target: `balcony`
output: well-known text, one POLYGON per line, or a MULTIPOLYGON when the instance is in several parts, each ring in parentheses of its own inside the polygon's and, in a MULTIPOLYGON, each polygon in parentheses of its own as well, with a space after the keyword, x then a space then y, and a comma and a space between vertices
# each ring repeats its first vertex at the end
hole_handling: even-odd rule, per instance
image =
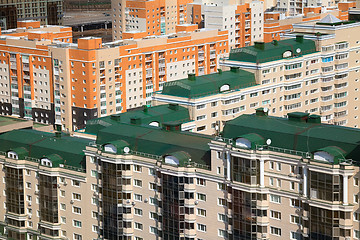
POLYGON ((152 77, 152 69, 150 68, 151 69, 147 69, 146 74, 146 78, 152 77))
POLYGON ((166 74, 165 69, 160 69, 159 71, 159 75, 165 75, 166 74))

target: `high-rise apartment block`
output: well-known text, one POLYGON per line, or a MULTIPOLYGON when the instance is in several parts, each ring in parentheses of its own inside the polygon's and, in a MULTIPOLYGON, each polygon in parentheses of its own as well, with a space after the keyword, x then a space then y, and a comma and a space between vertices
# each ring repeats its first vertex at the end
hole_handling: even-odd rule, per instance
POLYGON ((189 109, 191 113, 191 118, 194 122, 184 125, 186 130, 208 134, 215 134, 219 131, 222 131, 223 123, 240 115, 253 112, 258 107, 267 107, 271 114, 277 116, 286 116, 289 112, 300 111, 320 115, 323 122, 331 124, 359 128, 360 107, 358 93, 360 86, 358 72, 359 58, 357 49, 360 44, 356 36, 357 32, 360 28, 360 23, 341 21, 330 14, 328 16, 317 22, 306 22, 293 25, 295 31, 284 35, 290 39, 265 43, 258 42, 253 46, 231 50, 229 59, 223 59, 220 63, 225 69, 230 67, 231 71, 220 71, 216 74, 198 77, 193 76, 164 85, 163 91, 154 94, 154 104, 177 103, 189 109))
POLYGON ((77 44, 72 43, 72 32, 70 27, 47 26, 41 27, 39 22, 21 22, 18 29, 4 31, 0 38, 1 43, 0 50, 1 69, 0 74, 0 91, 1 113, 26 118, 45 123, 62 125, 64 129, 72 131, 83 128, 87 120, 98 117, 123 112, 129 109, 150 104, 153 92, 161 90, 164 83, 183 78, 190 73, 201 75, 217 72, 219 58, 227 56, 229 49, 227 31, 210 30, 202 29, 197 31, 195 25, 179 27, 182 32, 164 37, 150 37, 124 40, 103 44, 100 38, 87 38, 79 39, 77 44), (195 31, 186 32, 189 28, 195 31))
POLYGON ((251 45, 255 41, 263 41, 264 21, 264 1, 254 1, 240 5, 238 1, 219 1, 195 0, 194 2, 188 5, 188 23, 198 24, 201 27, 212 29, 221 29, 229 31, 229 43, 231 48, 237 48, 251 45))
POLYGON ((12 29, 17 27, 17 21, 34 20, 41 21, 41 24, 58 25, 62 24, 63 10, 63 0, 4 0, 0 2, 0 25, 1 29, 12 29))
POLYGON ((176 31, 176 25, 187 23, 186 15, 187 5, 192 0, 155 0, 151 1, 143 0, 112 0, 112 18, 113 40, 117 40, 122 39, 122 34, 125 32, 144 32, 147 36, 156 35, 161 35, 175 33, 176 31))
POLYGON ((262 109, 257 109, 256 114, 246 114, 227 122, 220 136, 210 136, 179 131, 183 122, 189 121, 189 111, 175 103, 120 114, 89 121, 84 133, 76 133, 76 137, 60 133, 50 133, 26 129, 9 131, 0 135, 0 179, 2 208, 0 208, 0 239, 118 239, 122 240, 197 239, 229 239, 238 240, 267 239, 271 240, 282 239, 326 239, 343 240, 360 238, 359 181, 359 149, 360 131, 357 129, 321 124, 319 116, 301 112, 289 113, 287 118, 271 117, 262 109))

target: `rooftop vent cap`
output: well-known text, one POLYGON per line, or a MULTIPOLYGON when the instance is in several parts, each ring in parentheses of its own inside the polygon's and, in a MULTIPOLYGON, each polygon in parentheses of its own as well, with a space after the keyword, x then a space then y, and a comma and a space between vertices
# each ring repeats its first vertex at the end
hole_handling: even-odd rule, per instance
POLYGON ((136 125, 140 125, 141 123, 141 118, 136 116, 135 116, 130 119, 130 123, 136 125))
POLYGON ((291 121, 302 122, 306 122, 308 119, 309 113, 297 112, 291 112, 293 113, 288 113, 287 115, 289 120, 291 121))
POLYGON ((256 111, 256 116, 268 116, 268 109, 266 108, 257 108, 256 111))
POLYGON ((193 81, 197 80, 196 79, 196 77, 194 73, 189 73, 188 76, 188 80, 193 81))
POLYGON ((111 120, 118 121, 119 123, 120 119, 120 115, 118 114, 114 115, 111 115, 110 118, 111 120))
POLYGON ((146 112, 144 113, 148 112, 148 108, 147 105, 143 105, 143 112, 146 112))
POLYGON ((238 67, 232 67, 231 66, 230 71, 236 73, 240 72, 240 68, 238 67))
POLYGON ((254 42, 254 47, 257 49, 264 50, 265 48, 265 43, 263 42, 254 42))
POLYGON ((303 35, 296 35, 296 42, 301 43, 303 43, 304 37, 303 35))
POLYGON ((273 45, 277 46, 278 45, 278 41, 277 40, 273 40, 272 43, 273 45))
POLYGON ((308 116, 308 123, 321 123, 321 117, 322 116, 318 115, 313 114, 313 115, 308 116))
POLYGON ((175 103, 170 103, 168 108, 172 110, 177 111, 179 109, 179 105, 175 103))

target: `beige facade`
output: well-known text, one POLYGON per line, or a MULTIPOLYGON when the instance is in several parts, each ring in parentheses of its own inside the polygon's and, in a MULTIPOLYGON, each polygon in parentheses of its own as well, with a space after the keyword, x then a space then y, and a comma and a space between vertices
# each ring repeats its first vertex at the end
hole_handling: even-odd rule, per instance
MULTIPOLYGON (((254 73, 257 85, 252 86, 234 91, 230 91, 197 98, 185 99, 177 96, 163 95, 159 92, 154 95, 154 104, 157 105, 169 102, 175 102, 189 108, 194 122, 184 129, 195 131, 199 126, 203 134, 216 134, 215 126, 218 122, 221 132, 222 126, 221 122, 233 119, 241 114, 249 114, 259 107, 265 107, 269 109, 269 114, 276 116, 285 116, 290 112, 297 111, 320 115, 323 123, 359 128, 359 123, 358 119, 360 112, 357 93, 359 89, 358 76, 358 48, 360 43, 355 36, 360 28, 358 23, 339 25, 341 26, 314 25, 314 23, 305 23, 303 24, 294 24, 294 33, 284 36, 294 39, 298 32, 305 35, 305 39, 310 39, 316 42, 317 52, 300 56, 273 61, 266 61, 262 63, 254 63, 237 60, 225 59, 220 63, 224 67, 236 67, 254 73), (197 117, 207 115, 200 121, 196 121, 197 117), (318 32, 322 33, 321 37, 314 35, 318 32), (234 113, 230 110, 240 108, 234 113), (233 99, 232 103, 225 101, 233 99)), ((215 80, 216 75, 212 75, 215 80)))

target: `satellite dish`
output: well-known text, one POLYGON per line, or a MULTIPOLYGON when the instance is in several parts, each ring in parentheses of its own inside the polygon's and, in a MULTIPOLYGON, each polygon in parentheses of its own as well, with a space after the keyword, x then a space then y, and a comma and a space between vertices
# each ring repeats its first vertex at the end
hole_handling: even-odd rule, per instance
POLYGON ((300 53, 301 51, 300 47, 299 49, 298 47, 296 50, 297 53, 300 53))
POLYGON ((265 113, 268 112, 268 108, 266 106, 263 110, 265 113))
POLYGON ((267 139, 266 142, 267 145, 270 145, 272 141, 271 139, 267 139))
POLYGON ((129 153, 130 152, 130 148, 128 147, 124 147, 123 151, 125 152, 123 153, 129 153))

